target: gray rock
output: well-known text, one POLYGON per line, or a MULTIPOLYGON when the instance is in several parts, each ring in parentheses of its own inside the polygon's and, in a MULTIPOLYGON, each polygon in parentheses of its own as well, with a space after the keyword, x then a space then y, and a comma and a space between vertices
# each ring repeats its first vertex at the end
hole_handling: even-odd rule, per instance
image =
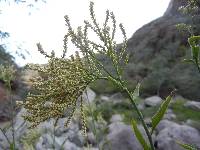
POLYGON ((15 127, 15 132, 17 136, 15 137, 21 137, 24 133, 25 135, 25 131, 26 133, 29 125, 30 125, 27 121, 26 122, 22 116, 26 113, 26 112, 25 108, 22 108, 16 116, 15 118, 14 129, 15 127))
POLYGON ((2 132, 0 130, 0 149, 9 149, 9 144, 6 139, 2 132))
POLYGON ((111 123, 117 122, 121 122, 123 119, 123 118, 120 114, 116 114, 112 116, 110 120, 111 123))
POLYGON ((185 107, 190 108, 197 111, 200 111, 200 102, 192 101, 187 101, 184 105, 185 107))
POLYGON ((102 95, 100 96, 100 100, 104 102, 108 102, 110 98, 108 96, 102 95))
POLYGON ((172 103, 177 101, 181 101, 179 100, 183 101, 188 100, 183 97, 184 96, 179 95, 175 95, 172 99, 172 103))
POLYGON ((177 124, 173 122, 168 120, 161 120, 157 127, 156 128, 157 132, 159 132, 164 129, 171 126, 175 126, 177 124))
POLYGON ((45 132, 49 132, 53 133, 55 120, 54 119, 50 119, 46 121, 39 124, 37 127, 38 130, 43 133, 45 132))
POLYGON ((139 110, 143 110, 145 108, 144 103, 140 103, 139 105, 138 103, 138 108, 139 110))
POLYGON ((75 134, 71 134, 69 137, 69 141, 80 147, 84 147, 83 146, 85 143, 86 142, 85 139, 82 134, 80 130, 79 132, 75 134))
POLYGON ((42 146, 43 144, 45 148, 52 148, 53 144, 56 148, 57 147, 60 146, 58 144, 53 142, 53 136, 49 134, 44 134, 42 135, 43 141, 42 146), (54 145, 54 144, 55 144, 56 145, 54 145))
POLYGON ((35 146, 36 150, 42 150, 46 147, 44 147, 43 137, 40 137, 38 142, 37 142, 35 146))
POLYGON ((163 119, 165 119, 172 120, 176 118, 176 116, 171 109, 168 109, 166 113, 164 115, 163 119))
POLYGON ((57 150, 58 149, 64 148, 62 149, 66 150, 76 150, 80 149, 76 146, 77 145, 71 142, 65 137, 56 137, 55 140, 56 144, 58 144, 57 150))
POLYGON ((200 147, 200 135, 198 131, 198 130, 189 126, 176 124, 177 123, 173 123, 161 130, 160 131, 157 136, 156 139, 156 144, 158 149, 163 150, 182 150, 182 149, 176 142, 176 140, 180 141, 184 143, 196 145, 196 146, 200 147))
POLYGON ((88 87, 87 87, 84 93, 83 94, 83 98, 86 102, 90 101, 88 102, 93 102, 94 101, 96 97, 96 93, 88 87))
POLYGON ((70 130, 74 132, 75 133, 77 133, 79 130, 79 126, 78 122, 75 122, 73 118, 69 126, 67 127, 64 126, 66 122, 66 118, 60 118, 58 121, 56 129, 56 136, 61 136, 62 134, 66 134, 66 132, 70 131, 70 130))
POLYGON ((116 150, 141 150, 142 148, 141 146, 134 135, 131 126, 125 125, 124 123, 120 122, 116 122, 109 125, 109 133, 106 138, 106 139, 102 144, 101 142, 102 149, 107 150, 111 150, 109 149, 116 150))
POLYGON ((88 132, 90 133, 87 133, 87 139, 89 144, 96 145, 96 143, 97 145, 95 136, 92 132, 88 132))
POLYGON ((110 99, 114 104, 121 103, 122 102, 124 98, 122 94, 120 93, 116 93, 112 95, 111 95, 110 99))
POLYGON ((149 107, 153 106, 156 106, 161 104, 162 103, 162 99, 160 97, 156 96, 154 96, 146 98, 144 102, 145 106, 151 106, 149 107))
POLYGON ((122 122, 113 122, 115 123, 111 123, 108 127, 109 127, 109 133, 114 133, 112 132, 118 131, 127 127, 127 125, 126 125, 122 122))
POLYGON ((68 141, 66 141, 63 146, 63 150, 80 150, 82 149, 78 147, 74 144, 68 141))

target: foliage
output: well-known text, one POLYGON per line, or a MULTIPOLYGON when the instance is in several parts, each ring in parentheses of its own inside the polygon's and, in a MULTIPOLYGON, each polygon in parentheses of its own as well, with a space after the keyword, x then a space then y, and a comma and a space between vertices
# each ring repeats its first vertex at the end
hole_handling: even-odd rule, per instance
POLYGON ((22 137, 21 140, 20 140, 23 145, 23 148, 27 150, 34 150, 34 145, 37 141, 41 135, 42 134, 38 132, 40 131, 34 130, 29 130, 27 134, 22 137))
POLYGON ((183 148, 187 150, 198 150, 196 147, 196 146, 182 143, 182 142, 177 141, 178 144, 183 148))
POLYGON ((190 108, 186 108, 184 105, 185 101, 182 100, 178 100, 174 102, 172 106, 171 104, 171 107, 176 115, 177 117, 177 121, 181 122, 184 121, 186 121, 189 117, 192 120, 194 120, 198 122, 200 121, 200 113, 196 113, 196 111, 190 108))
MULTIPOLYGON (((200 45, 199 47, 200 36, 197 36, 193 35, 195 33, 191 32, 192 25, 188 27, 187 25, 180 26, 180 25, 177 27, 183 27, 184 30, 184 26, 191 34, 191 35, 188 39, 188 42, 190 46, 191 50, 191 54, 192 58, 190 59, 185 59, 184 61, 191 63, 193 63, 197 68, 200 74, 200 62, 199 57, 200 45)), ((198 0, 187 0, 188 4, 185 6, 183 6, 179 9, 185 14, 190 15, 192 19, 199 13, 200 4, 198 0)), ((197 149, 196 146, 191 145, 182 143, 180 142, 176 142, 183 148, 189 150, 195 150, 197 149)))
POLYGON ((14 65, 13 56, 12 56, 7 52, 6 51, 4 47, 2 46, 4 45, 0 45, 0 64, 3 65, 14 65))
MULTIPOLYGON (((83 22, 85 23, 84 29, 78 26, 77 33, 73 30, 70 24, 69 18, 66 15, 65 17, 68 28, 68 34, 64 38, 64 48, 63 53, 61 58, 56 58, 54 52, 50 55, 49 55, 43 50, 41 45, 38 43, 38 49, 40 53, 49 58, 48 64, 44 66, 35 65, 29 66, 29 68, 38 71, 41 76, 33 80, 33 86, 35 89, 36 94, 31 94, 28 96, 26 102, 22 105, 28 110, 28 114, 25 115, 25 119, 33 123, 32 126, 36 126, 40 123, 50 118, 59 118, 63 116, 65 110, 69 110, 69 115, 68 119, 67 124, 69 123, 73 115, 76 108, 77 103, 77 99, 81 96, 86 87, 92 82, 98 79, 105 78, 113 80, 118 84, 116 77, 113 77, 96 58, 95 55, 95 51, 108 57, 112 62, 117 74, 121 75, 122 69, 119 65, 124 62, 125 64, 123 57, 127 58, 127 55, 125 55, 126 42, 126 38, 124 30, 122 25, 120 23, 120 28, 125 38, 124 45, 121 50, 117 52, 115 49, 116 45, 113 40, 115 35, 116 26, 115 15, 111 12, 107 11, 106 18, 105 22, 103 26, 105 28, 100 28, 95 18, 93 7, 93 3, 91 3, 90 8, 91 18, 93 22, 93 25, 87 21, 83 22), (77 52, 75 56, 71 56, 71 59, 64 58, 67 51, 67 46, 68 38, 71 38, 72 43, 78 48, 80 49, 81 55, 83 55, 83 59, 81 59, 78 52, 77 52), (103 43, 104 44, 98 44, 88 39, 88 29, 92 29, 103 43), (107 25, 109 17, 111 18, 113 23, 113 28, 110 34, 110 29, 107 25)), ((82 98, 81 100, 81 110, 82 108, 82 98)))
POLYGON ((152 118, 151 121, 152 128, 151 133, 153 133, 153 132, 157 126, 164 116, 165 113, 171 101, 173 94, 172 92, 171 95, 168 96, 164 102, 162 102, 162 103, 158 110, 152 118))
POLYGON ((144 149, 145 150, 149 150, 150 149, 143 136, 142 135, 142 134, 138 128, 137 125, 137 123, 134 119, 132 122, 132 125, 135 135, 144 149))
POLYGON ((99 94, 106 93, 104 94, 108 93, 111 94, 109 93, 114 93, 118 91, 119 90, 116 86, 112 84, 112 82, 104 80, 98 80, 92 83, 91 84, 90 86, 92 90, 93 90, 98 94, 99 94))
MULTIPOLYGON (((90 2, 90 14, 92 22, 84 21, 84 27, 78 27, 76 30, 71 27, 70 21, 68 16, 65 16, 65 19, 68 31, 64 38, 64 49, 61 57, 56 57, 54 51, 50 55, 45 52, 40 44, 38 44, 38 48, 39 52, 49 59, 49 63, 43 66, 35 65, 29 65, 28 68, 39 72, 40 76, 32 80, 33 81, 34 93, 29 94, 26 100, 22 105, 26 108, 28 112, 24 117, 27 120, 32 123, 32 127, 36 127, 38 124, 51 118, 58 119, 65 116, 67 111, 67 120, 66 125, 68 125, 79 103, 80 107, 81 117, 83 121, 83 126, 85 126, 84 114, 82 95, 87 86, 91 83, 97 80, 102 79, 109 81, 127 95, 132 108, 132 112, 135 111, 138 117, 138 119, 144 128, 148 141, 143 136, 138 129, 135 119, 133 119, 132 125, 137 138, 145 150, 155 150, 152 138, 152 134, 154 130, 163 117, 169 105, 174 93, 171 93, 161 105, 151 120, 151 127, 145 122, 143 114, 138 108, 137 101, 140 90, 140 83, 136 86, 134 91, 131 91, 127 86, 127 82, 123 77, 124 68, 128 62, 129 56, 126 51, 127 43, 126 33, 122 24, 119 24, 120 29, 124 38, 122 46, 118 49, 114 39, 116 30, 116 21, 113 12, 106 10, 106 18, 104 23, 101 27, 96 19, 94 12, 94 3, 90 2), (68 38, 80 51, 70 58, 65 58, 67 50, 68 38), (104 56, 112 65, 112 69, 106 67, 105 65, 99 57, 100 55, 104 56), (99 42, 92 41, 88 35, 90 31, 96 34, 99 40, 99 42), (109 25, 111 20, 111 28, 109 25)), ((156 69, 160 69, 160 66, 156 66, 159 62, 165 64, 169 61, 163 61, 162 57, 151 62, 156 69)), ((99 120, 99 115, 98 113, 94 115, 95 120, 99 120)), ((162 78, 158 81, 162 84, 166 80, 162 78)), ((166 71, 158 77, 168 72, 166 71)), ((86 128, 84 130, 86 133, 86 128)))

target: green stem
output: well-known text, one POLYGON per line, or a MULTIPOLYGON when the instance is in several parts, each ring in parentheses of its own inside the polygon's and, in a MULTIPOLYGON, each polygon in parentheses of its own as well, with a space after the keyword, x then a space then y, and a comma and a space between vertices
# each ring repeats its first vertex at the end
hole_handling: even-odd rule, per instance
POLYGON ((136 111, 143 126, 147 135, 151 148, 151 150, 155 150, 152 138, 149 130, 148 129, 148 128, 144 120, 143 114, 141 112, 138 108, 134 100, 134 97, 133 96, 127 88, 125 86, 124 90, 128 95, 132 104, 134 107, 134 108, 136 111))
MULTIPOLYGON (((135 99, 131 93, 128 89, 128 88, 124 86, 122 81, 120 80, 119 79, 120 84, 117 84, 120 88, 124 90, 128 95, 131 103, 136 111, 139 117, 140 122, 141 120, 142 126, 143 126, 149 141, 151 148, 151 150, 155 150, 152 138, 150 131, 149 131, 147 126, 144 120, 143 114, 141 112, 138 108, 135 102, 135 99)), ((115 82, 115 80, 112 81, 115 82)))

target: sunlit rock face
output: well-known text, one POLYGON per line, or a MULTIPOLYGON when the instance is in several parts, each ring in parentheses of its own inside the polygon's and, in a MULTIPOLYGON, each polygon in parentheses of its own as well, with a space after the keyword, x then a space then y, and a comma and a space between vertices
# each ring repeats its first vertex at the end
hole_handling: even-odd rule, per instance
POLYGON ((133 35, 128 41, 128 45, 127 49, 130 54, 130 60, 128 65, 126 69, 126 77, 131 81, 135 80, 142 83, 141 92, 144 96, 151 96, 156 94, 162 97, 166 97, 174 88, 178 89, 178 93, 186 98, 198 101, 200 100, 200 81, 199 74, 197 70, 194 65, 183 63, 183 59, 191 57, 190 50, 187 40, 190 35, 186 32, 182 33, 178 31, 176 25, 180 23, 192 24, 195 28, 194 29, 194 34, 198 34, 200 30, 200 17, 196 16, 195 20, 192 21, 191 17, 181 14, 178 8, 184 4, 185 4, 186 0, 171 0, 167 9, 163 16, 145 25, 136 31, 133 35))

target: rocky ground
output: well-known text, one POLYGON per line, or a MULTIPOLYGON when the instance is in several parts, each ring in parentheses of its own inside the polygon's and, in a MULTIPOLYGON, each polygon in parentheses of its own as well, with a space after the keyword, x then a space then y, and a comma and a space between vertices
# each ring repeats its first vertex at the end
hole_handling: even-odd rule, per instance
MULTIPOLYGON (((65 118, 60 119, 56 127, 53 126, 54 120, 52 119, 39 125, 36 129, 28 129, 29 123, 24 121, 22 117, 26 110, 22 108, 16 116, 14 125, 15 129, 15 135, 17 146, 20 150, 43 150, 47 149, 49 150, 54 149, 58 150, 62 149, 67 150, 78 150, 87 149, 96 150, 100 149, 107 150, 140 150, 142 149, 136 138, 130 125, 129 119, 134 116, 132 109, 131 111, 131 106, 127 100, 122 94, 118 93, 111 95, 96 95, 93 91, 88 88, 87 90, 90 106, 86 104, 87 123, 88 128, 86 137, 83 136, 81 129, 81 121, 79 120, 78 113, 72 122, 69 128, 64 127, 65 118), (90 114, 92 110, 93 115, 90 114)), ((200 117, 200 102, 186 101, 181 105, 186 111, 190 110, 196 113, 197 118, 186 118, 181 120, 179 114, 175 112, 172 106, 175 106, 177 102, 184 101, 182 96, 176 96, 174 99, 165 116, 158 126, 154 135, 153 134, 154 143, 158 150, 182 150, 176 143, 177 140, 182 142, 196 145, 200 148, 200 133, 199 127, 195 128, 194 122, 199 123, 200 117)), ((154 113, 158 106, 163 100, 157 96, 152 96, 152 97, 137 100, 140 108, 144 113, 146 122, 150 120, 150 115, 154 113)), ((4 135, 0 131, 0 149, 8 149, 9 145, 4 135)), ((11 140, 12 134, 11 129, 8 124, 4 125, 7 137, 11 140)), ((140 125, 139 128, 145 136, 144 129, 140 125)))

